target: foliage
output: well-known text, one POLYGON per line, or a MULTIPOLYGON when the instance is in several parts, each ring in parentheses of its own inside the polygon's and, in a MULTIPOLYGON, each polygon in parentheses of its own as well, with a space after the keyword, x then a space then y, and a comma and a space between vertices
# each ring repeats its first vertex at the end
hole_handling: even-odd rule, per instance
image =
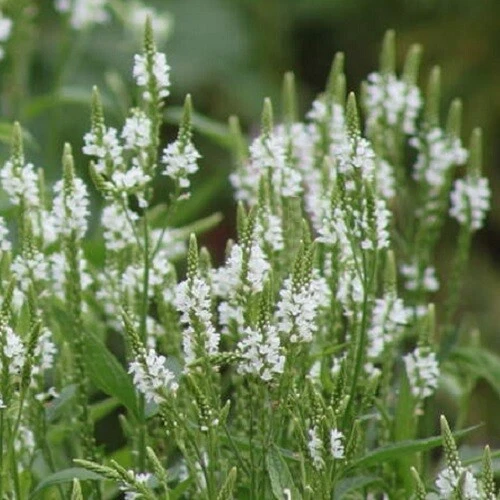
MULTIPOLYGON (((343 53, 335 56, 325 91, 316 98, 304 121, 299 121, 295 80, 291 73, 284 77, 281 118, 277 120, 270 98, 264 101, 260 134, 248 144, 234 116, 226 127, 194 112, 191 95, 186 96, 182 111, 163 109, 170 92, 170 67, 155 41, 152 15, 147 16, 142 53, 135 54, 132 73, 137 93, 133 103, 118 99, 113 122, 124 113, 120 126, 109 126, 107 108, 97 86, 93 91, 90 129, 84 136, 83 154, 90 158, 89 177, 103 202, 98 243, 88 241, 91 208, 88 186, 78 174, 71 145, 63 147, 61 179, 47 189, 43 172, 27 162, 21 125, 12 126, 11 152, 0 172, 0 181, 10 208, 0 222, 0 498, 116 498, 208 498, 363 498, 370 496, 423 499, 431 491, 441 498, 490 499, 495 497, 493 453, 485 448, 480 475, 461 458, 456 441, 475 429, 463 429, 469 395, 478 377, 484 378, 498 391, 499 358, 481 346, 474 334, 460 344, 457 310, 473 234, 483 226, 490 200, 489 182, 482 174, 481 130, 474 130, 467 149, 461 140, 461 102, 452 101, 446 121, 440 115, 440 69, 432 69, 425 93, 417 86, 421 49, 416 45, 409 48, 402 72, 397 71, 394 32, 385 34, 378 71, 367 76, 358 100, 352 92, 347 95, 343 53), (220 222, 218 214, 182 226, 176 225, 197 189, 192 186, 201 155, 193 140, 193 128, 232 151, 234 167, 230 179, 237 201, 237 241, 228 241, 224 264, 216 266, 196 235, 220 222), (432 436, 432 402, 441 380, 461 379, 460 410, 453 434, 445 417, 440 417, 441 435, 432 436), (447 219, 454 221, 456 243, 448 282, 442 288, 436 269, 436 251, 447 219), (122 448, 110 453, 98 444, 95 424, 107 415, 119 421, 123 434, 122 448), (165 146, 162 140, 163 119, 179 118, 178 136, 165 146), (443 446, 445 465, 436 476, 428 452, 443 446)), ((77 1, 55 3, 75 31, 108 20, 105 2, 98 0, 84 17, 77 1)), ((11 5, 14 28, 32 25, 23 3, 11 5)), ((12 97, 12 104, 23 110, 26 95, 12 97)), ((111 3, 117 15, 126 16, 125 4, 111 3)))

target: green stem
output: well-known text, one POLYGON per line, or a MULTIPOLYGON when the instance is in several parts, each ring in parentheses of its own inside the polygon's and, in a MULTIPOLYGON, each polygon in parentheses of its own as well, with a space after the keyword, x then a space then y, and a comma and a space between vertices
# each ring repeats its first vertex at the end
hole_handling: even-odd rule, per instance
POLYGON ((373 282, 375 278, 377 254, 375 254, 371 278, 368 279, 367 274, 368 272, 365 251, 362 255, 363 267, 363 286, 364 290, 362 310, 362 318, 360 331, 355 344, 355 361, 350 390, 350 397, 344 414, 343 423, 345 426, 350 415, 354 402, 354 396, 361 371, 366 340, 368 321, 368 303, 373 282))
MULTIPOLYGON (((149 248, 150 244, 148 221, 147 216, 147 212, 144 212, 143 219, 143 243, 144 261, 143 288, 140 323, 140 334, 143 345, 147 345, 147 320, 149 305, 149 284, 150 262, 149 248)), ((144 397, 140 396, 139 407, 141 421, 139 431, 139 454, 138 463, 140 470, 145 470, 146 464, 146 430, 145 403, 144 397)))
POLYGON ((10 467, 11 471, 10 474, 13 479, 14 488, 15 492, 15 498, 21 499, 21 492, 19 480, 18 465, 16 458, 16 455, 14 445, 14 439, 11 439, 10 447, 8 451, 9 455, 10 467))
POLYGON ((241 468, 246 474, 250 475, 250 473, 247 466, 242 457, 230 433, 226 423, 224 421, 223 427, 226 434, 228 438, 229 443, 232 449, 241 468))
POLYGON ((3 499, 3 481, 4 473, 3 452, 3 445, 4 423, 4 409, 0 409, 0 499, 3 499))

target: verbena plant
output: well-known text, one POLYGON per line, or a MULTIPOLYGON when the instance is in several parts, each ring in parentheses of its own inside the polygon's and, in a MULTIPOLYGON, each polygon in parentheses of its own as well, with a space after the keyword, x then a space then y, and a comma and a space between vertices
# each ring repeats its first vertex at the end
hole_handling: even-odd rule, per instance
POLYGON ((171 228, 172 215, 183 208, 200 155, 192 141, 191 97, 187 96, 177 139, 163 149, 160 132, 165 98, 169 95, 169 68, 165 55, 156 50, 151 25, 147 22, 143 52, 135 56, 133 73, 138 89, 137 102, 120 130, 107 126, 98 90, 94 89, 90 132, 85 136, 83 152, 91 158, 90 175, 105 204, 100 217, 105 257, 100 263, 85 242, 90 211, 87 186, 76 174, 70 145, 64 146, 62 179, 48 191, 41 170, 26 162, 19 125, 14 130, 11 156, 0 171, 0 180, 13 208, 1 223, 0 395, 0 498, 112 498, 179 499, 420 498, 495 499, 491 451, 463 463, 454 441, 471 429, 463 429, 469 395, 482 363, 493 367, 495 358, 468 339, 460 344, 456 320, 461 284, 473 233, 482 227, 490 196, 487 180, 481 175, 481 132, 474 130, 468 150, 460 139, 461 102, 452 102, 445 126, 440 118, 439 69, 432 70, 425 96, 417 86, 420 47, 410 48, 401 76, 396 73, 394 35, 389 32, 384 41, 379 71, 371 74, 362 89, 361 115, 353 93, 346 96, 342 54, 336 55, 325 92, 317 98, 303 123, 298 121, 293 75, 285 75, 282 120, 275 124, 271 102, 265 101, 260 135, 248 147, 235 117, 230 120, 235 169, 230 178, 238 201, 236 241, 228 241, 225 264, 215 267, 206 248, 198 248, 195 234, 218 221, 213 216, 182 228, 171 228), (458 371, 464 381, 455 435, 441 415, 441 435, 431 436, 436 416, 431 403, 441 378, 448 379, 458 371), (446 286, 434 305, 440 285, 435 267, 437 245, 449 216, 456 221, 456 243, 446 286), (111 412, 117 413, 126 442, 119 451, 109 454, 95 442, 94 422, 111 412), (110 333, 117 337, 125 358, 125 365, 105 346, 110 333), (437 472, 428 451, 443 445, 445 460, 437 472), (157 176, 167 176, 171 189, 167 194, 154 188, 157 176), (186 277, 177 279, 176 264, 187 258, 186 277), (472 465, 483 460, 481 472, 472 465), (107 397, 95 402, 96 392, 107 397))

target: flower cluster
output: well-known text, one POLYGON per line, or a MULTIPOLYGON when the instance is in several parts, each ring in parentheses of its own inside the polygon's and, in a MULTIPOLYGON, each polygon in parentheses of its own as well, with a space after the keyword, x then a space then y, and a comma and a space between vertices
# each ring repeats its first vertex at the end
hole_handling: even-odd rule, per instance
MULTIPOLYGON (((5 44, 9 39, 12 31, 13 21, 9 18, 4 15, 3 12, 0 12, 0 43, 5 44)), ((5 54, 5 49, 0 45, 0 60, 4 58, 5 54)))
POLYGON ((403 131, 407 134, 414 134, 416 130, 416 120, 422 104, 422 100, 419 88, 415 85, 411 84, 399 79, 392 73, 383 74, 379 73, 371 73, 368 77, 365 89, 365 97, 364 104, 367 110, 367 127, 373 127, 377 124, 381 124, 387 126, 393 126, 400 125, 403 131))
POLYGON ((149 350, 130 363, 128 372, 132 374, 134 384, 141 393, 145 396, 148 401, 152 401, 158 403, 162 402, 168 395, 177 391, 178 387, 174 374, 165 366, 166 358, 156 354, 154 350, 149 350))
MULTIPOLYGON (((325 465, 324 457, 325 458, 324 452, 325 446, 321 437, 320 436, 320 430, 316 426, 308 430, 309 439, 307 444, 309 453, 312 460, 314 468, 318 471, 324 469, 325 465)), ((331 429, 330 432, 329 447, 329 451, 332 458, 338 460, 345 458, 344 451, 344 434, 337 429, 331 429)))
POLYGON ((459 179, 455 182, 453 190, 450 195, 451 201, 450 215, 454 218, 461 224, 469 226, 472 231, 480 229, 483 225, 485 216, 489 209, 491 193, 489 187, 488 179, 483 177, 479 178, 474 178, 468 177, 464 179, 459 179))
MULTIPOLYGON (((283 119, 276 124, 270 99, 264 102, 261 131, 247 143, 235 118, 230 123, 235 168, 230 178, 238 202, 234 240, 228 240, 223 263, 214 263, 207 248, 199 247, 197 234, 212 228, 219 214, 181 224, 188 211, 191 182, 201 156, 192 141, 192 99, 187 95, 176 140, 162 144, 162 109, 170 88, 170 69, 165 55, 156 50, 151 27, 154 20, 148 17, 143 52, 135 56, 133 74, 139 94, 121 126, 108 126, 97 88, 93 91, 91 128, 84 138, 83 153, 91 158, 89 176, 104 200, 97 231, 89 231, 90 195, 73 162, 70 145, 64 146, 62 178, 46 189, 43 173, 24 158, 21 128, 15 125, 11 154, 0 170, 0 182, 13 211, 0 218, 0 459, 0 493, 9 498, 32 494, 28 486, 49 487, 64 476, 55 468, 65 461, 70 472, 74 462, 117 484, 125 498, 188 497, 336 497, 357 487, 353 474, 381 477, 378 481, 361 481, 366 498, 411 498, 410 472, 415 476, 416 499, 426 499, 428 479, 420 480, 417 469, 407 471, 414 450, 422 450, 438 440, 419 441, 419 419, 439 386, 441 376, 477 379, 467 360, 483 348, 455 340, 458 295, 473 232, 482 227, 490 199, 489 185, 481 175, 480 135, 476 132, 468 151, 461 144, 456 104, 444 130, 431 110, 440 108, 430 86, 423 115, 424 96, 418 91, 414 48, 400 78, 396 74, 391 35, 385 40, 381 68, 370 75, 364 89, 363 116, 352 92, 346 100, 342 56, 336 56, 325 92, 315 100, 303 123, 297 119, 292 75, 285 77, 283 119), (127 451, 99 465, 94 423, 110 411, 119 413, 127 451), (444 286, 439 294, 435 252, 447 215, 462 223, 449 276, 438 266, 444 286), (374 460, 380 446, 393 451, 394 468, 374 460), (66 428, 78 428, 77 444, 62 432, 66 428), (466 175, 453 180, 462 170, 453 167, 466 164, 466 175), (40 473, 57 474, 39 483, 40 473), (392 439, 405 440, 393 449, 392 439), (413 144, 417 155, 405 154, 413 144), (416 157, 414 166, 403 161, 416 157)), ((442 498, 495 498, 491 458, 486 451, 481 481, 461 464, 450 429, 441 420, 446 463, 434 486, 442 498)), ((95 18, 77 0, 58 3, 61 10, 79 14, 79 27, 104 20, 106 2, 86 2, 95 18)), ((102 497, 100 481, 87 485, 73 484, 72 498, 102 497)), ((465 401, 470 384, 457 384, 465 401)))
POLYGON ((417 348, 413 352, 408 354, 403 358, 405 365, 412 392, 415 398, 422 400, 432 395, 435 391, 438 385, 438 380, 440 372, 438 363, 436 358, 436 354, 426 349, 417 348))
POLYGON ((108 22, 110 18, 109 13, 107 9, 108 5, 108 0, 55 0, 54 4, 57 11, 69 15, 70 25, 76 30, 82 30, 94 24, 103 24, 108 22))

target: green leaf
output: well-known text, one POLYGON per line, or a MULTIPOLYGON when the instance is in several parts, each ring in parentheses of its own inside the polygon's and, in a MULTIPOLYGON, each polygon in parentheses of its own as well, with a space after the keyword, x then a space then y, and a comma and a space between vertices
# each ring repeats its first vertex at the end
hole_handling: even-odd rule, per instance
POLYGON ((169 492, 169 500, 176 500, 180 499, 183 495, 193 483, 195 479, 191 477, 179 483, 173 490, 169 492))
POLYGON ((455 349, 450 355, 450 361, 453 363, 459 362, 473 374, 486 380, 500 397, 500 356, 480 347, 465 347, 455 349))
POLYGON ((90 418, 95 422, 102 419, 114 410, 119 406, 120 406, 120 402, 117 398, 111 397, 95 403, 90 406, 90 418))
MULTIPOLYGON (((471 458, 461 460, 463 466, 466 467, 473 464, 482 462, 484 457, 483 452, 479 455, 471 458)), ((491 459, 495 459, 500 458, 500 450, 498 450, 490 453, 491 459)))
POLYGON ((273 493, 276 499, 281 500, 285 498, 283 491, 287 488, 290 492, 292 500, 297 500, 302 498, 294 483, 289 468, 278 449, 274 446, 269 449, 266 458, 266 465, 273 493))
POLYGON ((65 408, 70 404, 76 393, 76 385, 72 384, 63 388, 60 393, 58 397, 49 403, 45 410, 47 422, 53 422, 57 420, 61 415, 65 408))
POLYGON ((380 477, 372 476, 355 476, 353 477, 348 477, 338 481, 333 492, 332 499, 338 500, 342 500, 344 498, 352 498, 348 495, 353 492, 361 489, 378 482, 382 482, 382 479, 380 477))
POLYGON ((30 499, 37 498, 42 491, 49 487, 60 484, 73 481, 73 479, 84 480, 101 480, 105 478, 101 475, 83 468, 76 467, 72 468, 66 469, 57 472, 47 477, 40 482, 30 495, 30 499))
MULTIPOLYGON (((228 126, 206 117, 196 112, 192 112, 192 125, 194 130, 205 136, 223 148, 230 150, 232 146, 232 140, 228 126)), ((167 123, 174 124, 179 124, 183 116, 183 107, 169 107, 164 114, 164 118, 167 123)))
MULTIPOLYGON (((394 440, 396 443, 410 440, 415 438, 416 429, 415 408, 416 403, 412 394, 410 385, 405 371, 402 372, 394 422, 394 440)), ((411 474, 411 466, 416 467, 416 458, 413 453, 399 457, 397 465, 397 473, 409 496, 413 488, 413 478, 411 474)))
POLYGON ((108 395, 114 397, 124 405, 134 416, 138 417, 138 410, 135 389, 130 378, 122 366, 107 348, 103 341, 98 338, 92 331, 86 331, 84 335, 84 357, 88 374, 93 383, 101 390, 108 395))
MULTIPOLYGON (((370 452, 358 459, 353 461, 347 469, 352 469, 360 467, 367 467, 384 462, 396 460, 405 455, 426 451, 437 447, 442 444, 442 436, 435 436, 429 438, 403 441, 385 446, 370 452)), ((454 433, 454 438, 460 438, 481 427, 481 425, 477 425, 454 433)))
MULTIPOLYGON (((62 106, 66 109, 70 105, 90 108, 91 95, 88 88, 84 87, 73 87, 69 86, 63 88, 57 93, 46 94, 34 97, 25 104, 21 112, 22 120, 32 119, 44 113, 51 109, 62 106)), ((112 104, 109 99, 103 98, 103 103, 107 110, 114 111, 112 104)))
POLYGON ((216 212, 207 217, 198 220, 192 223, 177 229, 176 228, 176 233, 180 234, 182 238, 186 238, 193 233, 198 235, 211 229, 217 226, 222 220, 223 216, 220 212, 216 212))

